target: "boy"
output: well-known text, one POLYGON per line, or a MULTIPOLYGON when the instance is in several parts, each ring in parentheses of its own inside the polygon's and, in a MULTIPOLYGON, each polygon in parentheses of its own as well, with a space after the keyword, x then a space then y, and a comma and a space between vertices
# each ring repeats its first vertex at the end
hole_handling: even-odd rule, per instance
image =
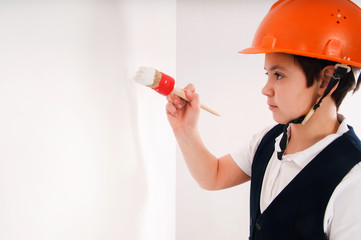
POLYGON ((360 46, 361 36, 357 31, 361 26, 361 9, 349 0, 280 0, 273 5, 256 32, 252 47, 240 52, 246 54, 265 53, 265 69, 269 78, 261 92, 267 97, 267 103, 275 121, 280 124, 256 134, 247 147, 235 153, 226 155, 218 159, 205 148, 197 129, 197 123, 199 115, 199 98, 193 85, 188 85, 185 90, 187 96, 191 101, 187 103, 175 96, 168 96, 167 113, 169 121, 188 167, 192 175, 203 188, 211 190, 228 188, 251 180, 251 216, 250 239, 358 239, 361 234, 361 211, 358 203, 361 193, 361 143, 352 129, 338 112, 339 107, 348 91, 356 91, 360 83, 358 71, 361 66, 360 46))

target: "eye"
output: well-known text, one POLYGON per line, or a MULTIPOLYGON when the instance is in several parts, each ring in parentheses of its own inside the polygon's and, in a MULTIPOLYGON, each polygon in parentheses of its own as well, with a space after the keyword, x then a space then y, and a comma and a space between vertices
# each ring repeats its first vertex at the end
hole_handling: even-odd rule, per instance
POLYGON ((273 73, 273 71, 269 73, 269 72, 266 71, 265 74, 267 77, 267 78, 271 78, 277 80, 279 80, 285 77, 284 76, 282 73, 275 71, 273 73))
POLYGON ((283 78, 283 75, 277 72, 275 72, 274 75, 275 75, 277 80, 279 80, 283 78))

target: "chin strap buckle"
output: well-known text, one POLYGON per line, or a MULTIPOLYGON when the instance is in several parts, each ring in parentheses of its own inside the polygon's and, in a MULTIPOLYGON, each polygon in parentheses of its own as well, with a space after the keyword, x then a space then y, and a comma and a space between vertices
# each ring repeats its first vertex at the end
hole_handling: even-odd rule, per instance
POLYGON ((341 67, 342 68, 347 69, 347 72, 345 73, 349 73, 352 69, 351 67, 345 64, 340 63, 336 63, 338 64, 335 64, 335 69, 337 69, 341 67))

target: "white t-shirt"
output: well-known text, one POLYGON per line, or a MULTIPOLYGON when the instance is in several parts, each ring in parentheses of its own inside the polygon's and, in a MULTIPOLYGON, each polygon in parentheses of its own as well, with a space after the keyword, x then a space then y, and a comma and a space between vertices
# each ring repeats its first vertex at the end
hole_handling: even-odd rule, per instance
MULTIPOLYGON (((361 163, 359 163, 349 172, 336 188, 331 197, 327 206, 324 219, 324 231, 330 240, 340 240, 361 239, 361 163)), ((273 200, 296 175, 320 152, 328 145, 343 134, 349 130, 345 120, 340 125, 337 132, 326 137, 307 149, 293 154, 284 155, 282 161, 278 160, 276 152, 279 151, 279 143, 282 137, 282 134, 275 139, 275 150, 268 164, 264 178, 261 193, 260 204, 261 212, 263 212, 273 200)), ((239 167, 247 174, 251 176, 252 161, 260 142, 265 135, 273 126, 265 129, 254 136, 248 144, 238 151, 230 154, 239 167)))

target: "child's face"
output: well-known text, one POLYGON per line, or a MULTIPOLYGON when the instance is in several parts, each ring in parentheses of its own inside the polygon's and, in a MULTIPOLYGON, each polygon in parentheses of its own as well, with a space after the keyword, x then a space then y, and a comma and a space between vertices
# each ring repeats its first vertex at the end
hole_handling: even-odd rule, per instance
POLYGON ((305 114, 313 107, 319 97, 318 90, 318 83, 308 88, 306 84, 306 77, 300 66, 295 61, 292 55, 281 53, 267 53, 265 56, 265 68, 268 78, 266 83, 262 90, 262 94, 266 95, 269 108, 273 112, 273 117, 276 122, 284 124, 305 114))

